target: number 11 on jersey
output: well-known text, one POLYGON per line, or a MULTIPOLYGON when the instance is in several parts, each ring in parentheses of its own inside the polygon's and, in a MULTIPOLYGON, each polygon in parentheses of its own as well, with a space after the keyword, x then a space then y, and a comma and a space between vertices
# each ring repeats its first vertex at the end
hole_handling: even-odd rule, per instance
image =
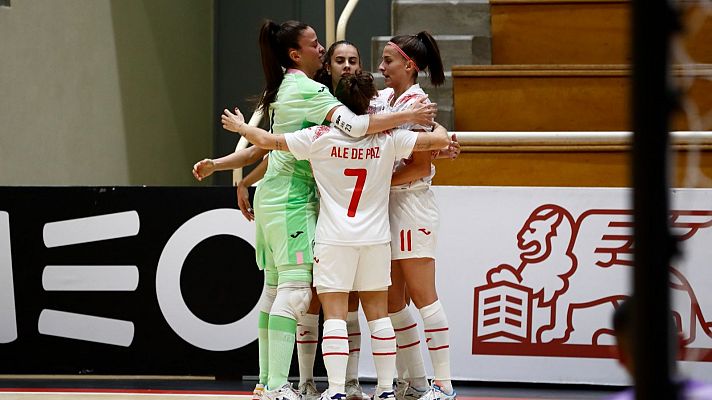
POLYGON ((357 178, 356 181, 355 186, 348 209, 347 216, 350 217, 355 217, 357 208, 361 197, 367 174, 367 170, 362 168, 353 169, 349 168, 344 169, 344 176, 354 176, 357 178))

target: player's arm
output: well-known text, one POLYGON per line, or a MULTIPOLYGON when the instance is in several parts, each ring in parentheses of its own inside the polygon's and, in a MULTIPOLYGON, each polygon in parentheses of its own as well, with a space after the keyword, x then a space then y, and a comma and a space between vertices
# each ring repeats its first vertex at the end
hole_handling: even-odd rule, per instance
POLYGON ((248 187, 253 185, 256 182, 263 178, 267 169, 269 158, 265 157, 262 162, 237 184, 236 193, 240 210, 244 217, 249 221, 254 220, 254 211, 250 202, 248 187))
POLYGON ((266 150, 274 150, 289 151, 286 140, 283 135, 274 135, 258 127, 251 126, 245 123, 245 119, 238 108, 235 108, 235 113, 230 112, 229 110, 225 109, 221 118, 223 128, 229 131, 238 133, 256 146, 266 150))
POLYGON ((414 152, 412 155, 411 162, 406 165, 399 168, 393 173, 391 181, 391 186, 396 186, 409 183, 418 179, 429 176, 431 171, 431 156, 430 151, 423 151, 419 152, 414 152))
POLYGON ((194 164, 192 172, 196 179, 201 180, 209 176, 216 171, 220 171, 236 169, 252 164, 260 160, 268 151, 258 147, 253 146, 248 148, 242 149, 225 156, 215 159, 204 159, 194 164))
POLYGON ((449 143, 448 132, 443 126, 436 123, 436 129, 432 132, 418 132, 418 136, 413 149, 412 162, 394 172, 391 182, 392 186, 402 185, 430 175, 431 171, 431 151, 446 147, 449 143))
POLYGON ((435 129, 431 132, 418 132, 418 136, 412 152, 417 152, 437 150, 447 147, 450 142, 447 130, 441 125, 435 122, 435 129))
POLYGON ((437 112, 437 103, 426 103, 426 96, 414 102, 413 106, 406 110, 392 113, 357 115, 344 106, 334 107, 327 115, 326 119, 331 122, 345 133, 353 137, 360 137, 366 134, 375 134, 408 123, 426 126, 431 126, 434 118, 437 112))

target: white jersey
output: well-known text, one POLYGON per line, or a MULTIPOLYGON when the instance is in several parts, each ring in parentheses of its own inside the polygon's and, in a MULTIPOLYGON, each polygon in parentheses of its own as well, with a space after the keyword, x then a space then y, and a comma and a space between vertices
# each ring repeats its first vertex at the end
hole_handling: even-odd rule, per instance
POLYGON ((355 139, 347 135, 333 127, 319 126, 311 127, 292 133, 286 133, 285 138, 291 152, 298 160, 309 159, 320 194, 320 208, 314 242, 327 244, 356 246, 386 243, 391 240, 388 212, 389 189, 392 173, 392 166, 395 161, 409 156, 417 139, 417 133, 400 129, 355 139))
MULTIPOLYGON (((393 88, 388 88, 381 90, 376 98, 371 102, 369 112, 382 113, 388 113, 402 111, 407 109, 412 106, 415 101, 427 94, 421 89, 420 85, 416 83, 408 88, 405 92, 394 101, 395 94, 393 88), (393 101, 393 106, 390 105, 393 101)), ((391 190, 421 190, 429 187, 435 174, 435 167, 431 164, 431 168, 430 175, 409 183, 391 187, 391 190)), ((432 131, 431 127, 408 123, 400 126, 399 128, 411 130, 432 131)), ((394 171, 402 167, 411 161, 410 155, 408 158, 398 160, 394 166, 394 171)))

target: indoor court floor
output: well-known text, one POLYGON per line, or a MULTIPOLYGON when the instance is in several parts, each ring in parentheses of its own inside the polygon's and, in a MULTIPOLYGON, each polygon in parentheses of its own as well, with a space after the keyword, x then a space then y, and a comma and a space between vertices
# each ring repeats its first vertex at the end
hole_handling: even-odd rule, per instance
MULTIPOLYGON (((255 382, 246 380, 240 381, 215 380, 211 378, 170 379, 160 378, 153 379, 141 378, 84 379, 43 377, 35 379, 0 376, 0 400, 165 400, 169 399, 174 400, 249 400, 255 382)), ((474 382, 457 382, 458 400, 522 400, 545 399, 553 400, 602 399, 620 389, 597 386, 592 387, 584 386, 497 384, 474 382)), ((326 381, 317 382, 318 389, 323 390, 326 386, 326 381)), ((370 388, 374 383, 362 382, 365 389, 370 388)))

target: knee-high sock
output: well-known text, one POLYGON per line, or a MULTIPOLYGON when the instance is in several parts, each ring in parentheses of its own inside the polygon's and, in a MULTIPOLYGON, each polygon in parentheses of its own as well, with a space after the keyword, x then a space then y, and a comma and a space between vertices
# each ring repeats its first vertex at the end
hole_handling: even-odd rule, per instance
POLYGON ((401 310, 389 315, 395 331, 397 344, 397 360, 398 374, 399 378, 408 381, 415 388, 419 390, 424 390, 428 387, 425 368, 420 346, 420 340, 417 325, 410 312, 407 306, 401 310))
POLYGON ((393 378, 396 367, 396 336, 390 318, 386 317, 377 320, 369 321, 368 323, 371 334, 371 344, 377 379, 377 386, 376 393, 392 390, 393 378))
POLYGON ((329 386, 329 397, 339 393, 345 393, 345 382, 346 370, 348 359, 348 340, 347 325, 346 321, 338 319, 330 319, 323 322, 322 352, 325 366, 327 371, 329 386))
POLYGON ((446 315, 440 302, 436 300, 434 303, 424 307, 419 310, 423 320, 425 334, 436 380, 442 382, 445 390, 452 391, 450 370, 449 327, 446 315))
POLYGON ((268 332, 269 320, 269 314, 275 299, 277 290, 276 279, 276 274, 265 270, 265 284, 259 302, 260 313, 258 319, 258 338, 259 360, 259 384, 267 385, 269 373, 269 336, 268 332))
POLYGON ((269 314, 264 312, 260 312, 258 320, 258 341, 259 363, 259 383, 263 385, 267 385, 269 362, 269 343, 268 336, 269 314))
POLYGON ((358 316, 358 311, 353 312, 348 312, 347 317, 347 326, 349 350, 348 362, 346 372, 346 381, 358 379, 358 369, 361 341, 361 334, 358 316))
POLYGON ((270 315, 269 320, 269 373, 267 387, 271 390, 276 389, 287 383, 295 342, 296 320, 276 315, 270 315))
POLYGON ((299 383, 300 385, 309 380, 313 380, 313 370, 318 342, 319 316, 314 314, 306 314, 298 320, 297 331, 297 335, 296 339, 300 378, 299 383))

